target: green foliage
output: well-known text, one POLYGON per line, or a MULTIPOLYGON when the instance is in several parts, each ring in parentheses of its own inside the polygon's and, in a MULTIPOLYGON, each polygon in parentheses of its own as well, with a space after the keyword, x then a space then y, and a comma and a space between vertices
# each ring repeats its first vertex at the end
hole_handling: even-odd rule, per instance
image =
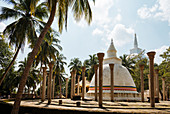
POLYGON ((161 64, 160 64, 158 68, 159 68, 159 76, 165 77, 166 82, 166 86, 170 86, 170 85, 167 84, 170 84, 170 47, 168 48, 167 48, 165 52, 162 52, 164 53, 159 56, 163 58, 163 60, 161 64))
POLYGON ((1 49, 0 54, 0 75, 3 73, 5 68, 7 67, 10 62, 13 55, 12 50, 10 49, 8 44, 7 43, 6 44, 4 40, 0 38, 0 51, 1 49))
POLYGON ((69 65, 68 64, 68 68, 69 66, 71 71, 76 70, 77 74, 78 75, 82 74, 81 73, 82 62, 78 59, 80 58, 75 58, 71 59, 71 61, 69 65))
MULTIPOLYGON (((13 91, 16 86, 17 88, 18 82, 18 76, 16 71, 14 71, 14 67, 12 67, 8 73, 7 74, 7 75, 2 84, 0 87, 0 92, 2 95, 5 94, 9 94, 13 91)), ((2 78, 2 74, 5 72, 5 68, 7 67, 11 60, 11 59, 13 56, 12 50, 10 49, 8 44, 7 43, 6 44, 4 40, 0 38, 0 51, 1 49, 0 54, 0 79, 2 78)))
POLYGON ((91 81, 92 78, 95 72, 94 66, 97 64, 98 64, 98 56, 97 58, 96 54, 92 54, 94 55, 89 55, 90 58, 84 61, 84 66, 86 66, 86 70, 85 74, 87 75, 87 80, 90 81, 91 81))

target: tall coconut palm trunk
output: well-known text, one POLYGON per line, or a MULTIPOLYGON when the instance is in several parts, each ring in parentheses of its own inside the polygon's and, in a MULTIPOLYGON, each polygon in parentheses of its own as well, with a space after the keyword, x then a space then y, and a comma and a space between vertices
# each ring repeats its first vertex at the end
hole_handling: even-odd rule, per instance
POLYGON ((16 59, 20 49, 21 49, 21 45, 23 44, 20 43, 18 48, 14 56, 12 61, 11 61, 9 65, 5 71, 5 73, 3 75, 2 79, 0 81, 0 87, 2 83, 5 78, 5 77, 10 69, 14 63, 16 59))
POLYGON ((26 66, 21 79, 18 90, 14 104, 11 114, 18 114, 21 100, 24 87, 26 83, 29 72, 30 69, 34 59, 35 59, 35 57, 37 54, 39 50, 39 48, 42 42, 44 37, 51 25, 54 19, 55 14, 56 10, 56 6, 57 0, 54 0, 54 4, 53 2, 52 7, 49 19, 47 23, 44 28, 40 34, 40 35, 30 55, 27 62, 27 66, 26 66))
POLYGON ((53 88, 52 93, 52 98, 54 99, 55 86, 55 77, 57 76, 53 76, 53 86, 52 90, 53 88))
POLYGON ((60 92, 60 98, 62 98, 62 94, 61 83, 61 77, 59 75, 59 80, 60 92))

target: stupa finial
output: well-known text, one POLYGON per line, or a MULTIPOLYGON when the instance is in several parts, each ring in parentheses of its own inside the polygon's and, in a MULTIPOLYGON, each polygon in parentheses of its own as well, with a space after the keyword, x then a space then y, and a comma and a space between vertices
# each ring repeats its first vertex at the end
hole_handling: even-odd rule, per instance
POLYGON ((116 57, 116 52, 117 52, 114 46, 113 39, 111 39, 111 43, 109 48, 107 52, 107 56, 110 57, 116 57))
POLYGON ((138 48, 137 37, 136 38, 136 33, 135 33, 134 46, 134 48, 138 48))
POLYGON ((111 38, 111 44, 113 44, 113 38, 111 38))

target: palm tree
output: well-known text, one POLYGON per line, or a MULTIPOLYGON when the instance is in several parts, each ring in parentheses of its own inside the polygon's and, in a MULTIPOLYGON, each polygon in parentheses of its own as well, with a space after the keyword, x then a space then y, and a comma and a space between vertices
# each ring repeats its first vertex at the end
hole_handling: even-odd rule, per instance
MULTIPOLYGON (((58 18, 58 23, 59 31, 62 32, 63 26, 65 22, 65 26, 67 26, 68 10, 69 7, 71 7, 76 20, 80 20, 82 16, 84 16, 89 25, 92 20, 92 14, 90 6, 88 0, 82 0, 81 2, 78 0, 48 0, 48 5, 50 12, 50 16, 47 22, 47 23, 44 28, 41 32, 37 41, 36 42, 34 47, 27 62, 27 66, 26 66, 24 71, 22 77, 17 94, 15 102, 12 110, 12 114, 16 114, 18 113, 21 100, 22 96, 23 89, 25 85, 29 71, 36 55, 37 55, 38 51, 43 40, 45 35, 53 22, 55 14, 57 14, 58 18), (56 11, 56 7, 57 5, 57 9, 56 11)), ((34 0, 30 0, 32 4, 31 6, 35 6, 33 5, 37 2, 34 0)), ((94 1, 96 0, 92 0, 94 1)), ((34 9, 33 10, 34 12, 34 9)))
POLYGON ((45 6, 45 3, 37 4, 39 0, 35 0, 36 3, 34 7, 31 8, 31 1, 29 0, 21 0, 23 1, 15 0, 17 1, 12 0, 8 0, 9 4, 10 2, 14 7, 12 8, 2 7, 2 12, 0 15, 0 20, 2 21, 11 18, 17 19, 17 20, 8 25, 3 32, 4 36, 9 38, 9 44, 15 46, 15 49, 16 51, 12 61, 11 62, 6 69, 2 79, 0 81, 0 86, 1 84, 9 70, 15 61, 20 50, 21 48, 23 51, 25 43, 26 39, 27 39, 29 44, 30 42, 34 43, 35 42, 37 38, 36 33, 36 29, 44 26, 44 24, 46 23, 42 22, 43 18, 48 17, 47 9, 43 6, 45 6), (30 12, 33 10, 32 8, 37 9, 33 11, 35 12, 30 12))
POLYGON ((90 59, 85 60, 84 63, 86 67, 87 70, 86 71, 88 74, 87 80, 91 81, 91 80, 93 76, 95 71, 93 70, 95 70, 94 67, 97 63, 98 65, 98 56, 97 58, 96 54, 92 54, 94 55, 89 55, 90 59))
MULTIPOLYGON (((67 64, 64 60, 66 60, 66 57, 62 54, 57 53, 56 56, 55 69, 54 68, 55 74, 55 76, 58 77, 59 81, 60 91, 60 99, 62 95, 61 89, 62 87, 62 83, 61 85, 63 78, 64 80, 63 75, 65 75, 65 70, 64 65, 68 65, 67 64)), ((54 95, 54 90, 53 93, 54 95)))
POLYGON ((81 70, 82 62, 78 59, 80 58, 75 58, 71 59, 71 61, 69 65, 67 66, 70 67, 71 72, 72 70, 76 70, 77 74, 81 74, 81 70))
POLYGON ((135 62, 133 58, 127 57, 129 56, 125 54, 122 56, 119 57, 122 59, 122 65, 127 68, 130 73, 133 74, 134 74, 133 70, 135 67, 134 66, 136 62, 135 62))
MULTIPOLYGON (((38 70, 35 70, 37 69, 33 66, 32 66, 30 71, 29 74, 26 84, 28 89, 28 95, 30 95, 30 90, 32 86, 33 88, 34 94, 35 92, 36 85, 38 81, 38 77, 37 73, 38 75, 38 70)), ((26 61, 27 61, 25 57, 24 61, 19 61, 19 65, 18 68, 19 66, 18 73, 20 73, 21 75, 21 72, 22 74, 26 65, 26 61)))

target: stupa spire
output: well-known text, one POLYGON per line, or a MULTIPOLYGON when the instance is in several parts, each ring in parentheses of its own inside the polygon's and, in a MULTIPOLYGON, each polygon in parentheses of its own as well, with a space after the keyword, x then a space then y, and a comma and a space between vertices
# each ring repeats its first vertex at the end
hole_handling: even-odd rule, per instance
POLYGON ((138 48, 137 37, 136 38, 136 33, 135 33, 134 46, 134 48, 138 48))
POLYGON ((114 45, 113 40, 114 39, 111 39, 111 43, 107 52, 107 54, 108 58, 112 57, 116 57, 116 54, 117 52, 114 45))

